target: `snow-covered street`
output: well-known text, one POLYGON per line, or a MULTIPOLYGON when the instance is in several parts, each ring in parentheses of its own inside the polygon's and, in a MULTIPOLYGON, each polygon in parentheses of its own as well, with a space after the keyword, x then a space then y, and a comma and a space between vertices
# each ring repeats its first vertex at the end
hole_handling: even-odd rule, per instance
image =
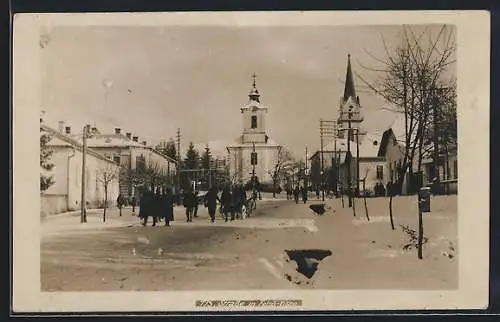
POLYGON ((42 291, 138 290, 213 290, 310 288, 317 289, 455 289, 458 285, 457 220, 457 196, 440 196, 432 199, 431 213, 424 215, 424 235, 427 239, 423 249, 424 260, 417 259, 417 250, 411 246, 411 232, 417 228, 416 196, 394 197, 393 206, 395 230, 390 229, 388 198, 367 199, 370 220, 366 220, 363 199, 356 200, 356 218, 349 207, 342 208, 340 199, 327 200, 327 212, 320 216, 310 210, 309 205, 323 202, 312 199, 306 204, 285 200, 268 200, 259 202, 257 216, 226 223, 218 217, 215 223, 209 222, 206 208, 200 206, 199 217, 186 224, 182 206, 175 209, 175 221, 170 226, 143 227, 127 208, 119 218, 117 209, 111 209, 106 223, 102 223, 101 212, 90 212, 87 224, 80 224, 78 214, 54 216, 42 223, 41 267, 42 291), (310 252, 303 261, 291 259, 294 251, 310 252), (306 274, 299 272, 297 267, 308 266, 306 274), (328 253, 320 258, 313 254, 328 253))

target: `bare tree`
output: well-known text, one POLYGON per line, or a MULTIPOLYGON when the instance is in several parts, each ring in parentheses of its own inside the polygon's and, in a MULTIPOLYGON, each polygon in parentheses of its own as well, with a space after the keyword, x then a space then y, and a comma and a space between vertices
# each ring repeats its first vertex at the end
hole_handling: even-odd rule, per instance
POLYGON ((404 142, 404 154, 401 166, 399 170, 396 185, 400 191, 404 178, 407 173, 412 177, 414 171, 413 166, 416 154, 421 152, 424 144, 424 134, 433 118, 432 108, 436 108, 435 99, 435 89, 454 81, 454 77, 447 76, 451 65, 455 64, 455 33, 453 29, 445 25, 439 29, 437 36, 432 35, 428 28, 417 34, 412 27, 403 26, 401 41, 395 50, 391 51, 382 37, 386 55, 385 59, 381 59, 369 54, 374 59, 383 66, 379 68, 370 68, 361 64, 365 70, 377 72, 379 76, 377 80, 372 82, 357 74, 364 84, 387 101, 395 106, 394 111, 403 115, 405 125, 404 142))
POLYGON ((273 183, 273 198, 277 197, 276 196, 276 192, 277 188, 281 183, 281 182, 285 177, 287 173, 289 173, 293 165, 292 163, 293 159, 289 151, 288 151, 282 147, 279 147, 276 159, 274 165, 272 169, 268 170, 268 172, 272 179, 273 183))
POLYGON ((368 210, 366 198, 366 179, 371 169, 367 168, 364 176, 361 180, 363 189, 363 195, 365 210, 365 214, 368 221, 370 221, 369 214, 368 215, 368 210))
POLYGON ((115 165, 107 161, 105 165, 98 169, 97 178, 98 181, 101 182, 104 188, 104 201, 103 222, 107 221, 106 220, 106 214, 108 203, 108 192, 109 184, 114 181, 118 179, 119 172, 119 168, 115 165))

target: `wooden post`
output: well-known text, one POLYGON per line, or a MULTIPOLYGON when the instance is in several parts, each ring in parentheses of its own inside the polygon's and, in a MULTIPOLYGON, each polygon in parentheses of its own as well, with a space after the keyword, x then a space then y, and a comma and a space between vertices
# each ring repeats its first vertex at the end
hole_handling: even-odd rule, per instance
POLYGON ((418 219, 419 228, 418 233, 418 258, 421 259, 423 258, 422 253, 423 234, 423 224, 422 211, 420 206, 419 204, 418 219))
POLYGON ((392 230, 395 230, 393 219, 392 203, 393 197, 392 190, 389 194, 390 196, 389 207, 390 221, 392 230))
POLYGON ((363 179, 363 188, 364 192, 363 196, 365 209, 365 212, 367 220, 370 221, 369 215, 368 213, 368 209, 367 205, 366 196, 365 183, 366 179, 363 179))

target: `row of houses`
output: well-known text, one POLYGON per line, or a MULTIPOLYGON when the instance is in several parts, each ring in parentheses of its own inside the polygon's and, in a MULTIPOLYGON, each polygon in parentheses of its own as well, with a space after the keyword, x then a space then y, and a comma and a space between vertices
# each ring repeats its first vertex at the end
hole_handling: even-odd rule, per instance
MULTIPOLYGON (((403 162, 405 147, 400 136, 395 134, 395 128, 391 127, 380 133, 367 133, 360 144, 358 153, 356 140, 351 140, 349 150, 347 146, 347 140, 338 138, 336 144, 332 142, 323 148, 323 171, 326 177, 322 178, 324 184, 328 179, 328 170, 332 170, 340 187, 346 188, 348 180, 348 164, 350 164, 351 182, 355 187, 358 181, 362 192, 362 180, 365 179, 365 189, 373 195, 376 183, 380 183, 387 187, 388 182, 398 182, 400 171, 403 162), (350 162, 347 162, 348 154, 350 149, 350 162), (358 171, 358 163, 357 156, 359 156, 359 174, 358 171)), ((421 182, 416 184, 423 187, 431 184, 436 176, 440 182, 448 183, 442 189, 449 193, 457 193, 458 168, 457 151, 456 147, 451 147, 446 155, 440 155, 438 166, 438 173, 434 175, 434 161, 429 158, 423 158, 420 167, 420 174, 421 182)), ((321 151, 316 151, 310 158, 313 185, 317 186, 321 185, 321 151)), ((406 194, 411 191, 409 173, 403 180, 402 194, 406 194)), ((413 170, 418 173, 418 155, 414 158, 413 170)))
MULTIPOLYGON (((321 150, 315 152, 310 158, 312 184, 318 186, 325 183, 325 175, 320 173, 327 173, 334 177, 332 181, 336 182, 341 188, 347 189, 349 172, 351 176, 351 183, 355 188, 364 178, 366 191, 373 193, 376 184, 381 183, 386 187, 388 182, 398 182, 405 153, 405 117, 397 117, 390 127, 376 132, 368 132, 363 129, 363 107, 356 93, 350 59, 348 55, 347 71, 344 94, 340 99, 336 123, 335 138, 321 150)), ((412 179, 407 171, 402 181, 401 193, 406 194, 412 192, 412 187, 430 185, 436 178, 440 182, 445 182, 443 190, 448 193, 457 193, 458 170, 457 161, 457 146, 448 147, 446 153, 441 153, 437 159, 437 173, 435 170, 434 160, 417 155, 413 160, 412 169, 420 172, 412 179), (419 178, 417 184, 414 178, 419 178)), ((360 192, 363 186, 359 184, 360 192)))
MULTIPOLYGON (((125 176, 129 170, 135 170, 140 162, 147 165, 153 165, 160 171, 173 180, 176 174, 176 161, 158 152, 145 141, 139 142, 139 137, 128 133, 123 134, 120 128, 115 128, 115 132, 110 134, 102 133, 94 126, 87 140, 85 177, 86 201, 88 208, 96 208, 103 207, 105 198, 103 174, 115 173, 117 178, 108 183, 108 205, 114 205, 119 194, 129 199, 136 194, 136 188, 134 183, 125 176)), ((54 183, 46 190, 41 193, 41 213, 47 215, 81 209, 82 173, 83 134, 79 133, 73 133, 71 127, 60 122, 57 130, 42 121, 41 130, 47 133, 51 138, 46 147, 52 151, 50 162, 55 166, 48 174, 53 177, 54 183)))

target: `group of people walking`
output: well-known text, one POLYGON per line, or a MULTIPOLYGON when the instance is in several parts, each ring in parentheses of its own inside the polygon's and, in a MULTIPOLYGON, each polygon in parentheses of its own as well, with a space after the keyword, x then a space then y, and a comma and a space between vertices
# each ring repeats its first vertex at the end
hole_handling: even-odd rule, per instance
MULTIPOLYGON (((236 185, 232 187, 228 186, 223 188, 219 197, 219 189, 216 187, 211 187, 203 198, 199 198, 199 191, 191 188, 182 193, 182 203, 185 209, 186 222, 192 222, 194 217, 198 217, 198 207, 201 202, 208 210, 211 222, 215 222, 218 204, 220 204, 219 212, 223 215, 225 221, 234 220, 237 218, 244 218, 247 213, 245 210, 248 202, 247 193, 242 185, 236 185)), ((158 222, 164 221, 167 227, 174 218, 173 210, 176 200, 170 188, 159 187, 155 189, 145 188, 140 190, 139 211, 139 218, 141 218, 143 227, 147 225, 149 217, 152 217, 152 226, 156 226, 158 222)), ((120 196, 118 204, 120 210, 124 203, 120 196)))
POLYGON ((306 203, 308 199, 308 191, 306 187, 302 187, 296 186, 293 190, 291 187, 287 188, 287 200, 288 200, 292 199, 292 195, 295 202, 295 203, 299 203, 299 199, 302 198, 303 203, 306 203))
POLYGON ((158 187, 155 191, 152 189, 146 188, 142 190, 139 205, 139 217, 143 220, 142 225, 146 227, 149 217, 152 217, 153 222, 151 226, 156 226, 158 221, 164 220, 165 226, 169 226, 170 222, 174 220, 173 212, 174 202, 174 197, 171 189, 169 188, 158 187))

